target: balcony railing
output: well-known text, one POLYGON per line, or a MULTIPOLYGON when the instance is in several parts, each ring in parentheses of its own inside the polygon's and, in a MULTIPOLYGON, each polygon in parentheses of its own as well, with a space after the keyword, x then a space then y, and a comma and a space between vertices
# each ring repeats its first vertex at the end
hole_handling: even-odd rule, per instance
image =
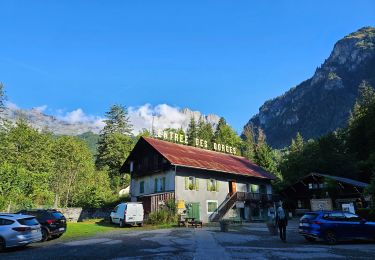
POLYGON ((237 200, 244 201, 248 200, 263 201, 273 201, 274 197, 272 194, 259 193, 247 192, 237 192, 237 200))

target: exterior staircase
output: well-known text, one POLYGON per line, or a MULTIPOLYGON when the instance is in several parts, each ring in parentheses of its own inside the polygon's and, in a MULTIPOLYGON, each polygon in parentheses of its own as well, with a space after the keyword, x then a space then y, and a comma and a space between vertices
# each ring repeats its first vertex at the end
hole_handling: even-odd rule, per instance
POLYGON ((238 201, 253 201, 260 202, 258 201, 267 202, 271 202, 275 201, 276 197, 270 194, 253 193, 249 192, 236 192, 232 194, 233 195, 228 194, 226 199, 223 202, 212 214, 208 219, 212 222, 216 222, 220 221, 229 210, 233 207, 237 200, 238 201))
POLYGON ((228 211, 229 209, 233 207, 238 198, 237 199, 238 195, 237 192, 236 192, 231 195, 231 196, 228 194, 227 198, 215 211, 210 217, 210 221, 212 222, 216 222, 221 220, 228 211))

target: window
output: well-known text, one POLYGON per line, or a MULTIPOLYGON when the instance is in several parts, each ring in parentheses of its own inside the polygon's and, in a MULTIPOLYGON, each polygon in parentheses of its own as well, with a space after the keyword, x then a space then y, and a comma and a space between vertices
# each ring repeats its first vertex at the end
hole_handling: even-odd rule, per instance
POLYGON ((141 181, 140 184, 140 193, 144 193, 144 181, 141 181))
POLYGON ((6 219, 0 219, 0 226, 9 225, 13 224, 14 222, 14 221, 6 219))
POLYGON ((344 214, 346 221, 352 222, 356 222, 361 221, 361 217, 360 217, 357 215, 351 213, 347 213, 345 212, 344 214))
POLYGON ((215 212, 216 208, 217 210, 218 205, 218 201, 214 200, 207 200, 207 213, 211 213, 215 212))
POLYGON ((207 191, 218 191, 218 181, 214 179, 208 179, 207 182, 207 191))
POLYGON ((311 183, 307 184, 309 185, 309 189, 313 189, 313 184, 311 183))
POLYGON ((336 221, 344 221, 345 219, 344 215, 342 213, 338 212, 333 212, 335 213, 324 214, 323 218, 327 220, 336 221))
POLYGON ((267 194, 266 184, 265 186, 264 184, 259 186, 259 190, 261 194, 267 194))
POLYGON ((30 226, 37 225, 40 223, 35 219, 37 218, 32 217, 34 218, 28 218, 20 219, 16 220, 22 225, 30 226))
POLYGON ((159 178, 155 178, 154 185, 154 192, 160 192, 165 191, 166 185, 166 177, 163 177, 159 178))
POLYGON ((132 160, 130 163, 130 173, 132 173, 134 169, 134 163, 132 160))
POLYGON ((259 193, 259 185, 253 184, 251 184, 251 192, 254 193, 259 193))
POLYGON ((185 190, 198 190, 199 188, 199 179, 192 176, 188 176, 190 177, 185 177, 185 190))

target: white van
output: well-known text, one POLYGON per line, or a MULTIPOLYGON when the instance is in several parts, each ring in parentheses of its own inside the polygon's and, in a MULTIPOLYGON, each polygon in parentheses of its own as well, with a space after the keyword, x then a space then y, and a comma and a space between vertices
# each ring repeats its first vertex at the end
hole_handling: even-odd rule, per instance
POLYGON ((142 226, 143 224, 144 212, 143 205, 142 203, 132 202, 128 202, 126 203, 122 203, 116 206, 110 215, 111 221, 112 223, 119 224, 121 228, 122 226, 123 228, 126 224, 130 224, 142 226))

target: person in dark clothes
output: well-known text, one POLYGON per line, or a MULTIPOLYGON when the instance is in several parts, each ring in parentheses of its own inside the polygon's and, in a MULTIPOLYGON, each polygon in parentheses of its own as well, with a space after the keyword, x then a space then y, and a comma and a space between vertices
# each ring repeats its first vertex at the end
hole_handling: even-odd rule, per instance
POLYGON ((281 201, 280 204, 276 212, 276 223, 278 227, 279 231, 280 239, 284 242, 286 242, 286 227, 288 223, 288 221, 286 213, 284 208, 283 207, 281 201))

